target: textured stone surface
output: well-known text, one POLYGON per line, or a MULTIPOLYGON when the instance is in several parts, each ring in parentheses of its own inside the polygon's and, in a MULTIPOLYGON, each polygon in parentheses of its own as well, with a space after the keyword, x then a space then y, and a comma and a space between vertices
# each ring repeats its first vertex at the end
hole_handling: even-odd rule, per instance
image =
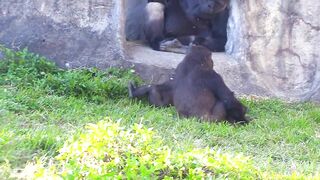
POLYGON ((13 48, 22 48, 27 46, 31 51, 42 54, 55 61, 61 66, 71 68, 85 66, 92 66, 105 67, 119 64, 119 60, 124 59, 124 55, 122 46, 121 25, 121 1, 105 0, 27 0, 23 1, 19 0, 0 0, 0 43, 1 43, 13 48))
MULTIPOLYGON (((216 69, 223 77, 232 90, 239 94, 250 94, 277 97, 289 100, 309 100, 320 101, 320 21, 318 16, 320 12, 320 1, 316 0, 303 1, 299 0, 259 0, 231 0, 231 16, 229 20, 228 33, 227 54, 214 54, 213 57, 216 69)), ((124 43, 125 36, 123 31, 125 12, 131 6, 141 2, 141 0, 84 0, 80 1, 72 0, 2 0, 0 4, 0 43, 13 48, 20 48, 28 46, 30 50, 43 55, 55 61, 61 66, 73 67, 90 66, 105 67, 118 65, 129 66, 135 63, 135 68, 144 78, 154 82, 161 82, 170 76, 173 69, 182 59, 184 55, 152 51, 150 48, 132 43, 124 43), (129 2, 128 6, 124 6, 124 2, 129 2)), ((137 25, 141 25, 141 18, 130 16, 137 19, 137 25)))
POLYGON ((233 6, 232 13, 229 23, 229 35, 228 52, 241 62, 246 67, 245 69, 250 75, 251 79, 255 79, 257 84, 271 93, 271 95, 287 99, 300 100, 319 99, 320 83, 320 20, 318 16, 320 12, 320 1, 316 0, 304 1, 295 0, 291 1, 283 0, 278 0, 272 1, 266 0, 254 1, 256 0, 239 1, 233 0, 231 5, 233 6))

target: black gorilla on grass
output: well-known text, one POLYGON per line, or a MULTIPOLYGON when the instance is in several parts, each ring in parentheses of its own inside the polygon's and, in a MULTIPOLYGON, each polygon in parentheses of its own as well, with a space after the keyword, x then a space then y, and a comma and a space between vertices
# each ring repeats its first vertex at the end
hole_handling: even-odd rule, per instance
POLYGON ((127 38, 130 40, 135 40, 141 38, 141 30, 143 31, 146 39, 151 47, 155 50, 160 50, 161 42, 165 40, 177 38, 185 44, 194 41, 205 46, 214 52, 220 52, 225 50, 224 46, 225 46, 227 39, 226 31, 229 14, 228 5, 230 0, 150 0, 147 2, 139 4, 129 12, 128 11, 126 26, 127 38), (142 24, 137 22, 143 18, 143 29, 135 28, 134 27, 142 24), (145 13, 143 17, 137 17, 138 14, 142 14, 144 7, 145 13))
POLYGON ((203 46, 191 46, 188 53, 183 60, 178 66, 175 71, 175 78, 159 85, 147 85, 139 87, 135 87, 131 82, 129 85, 129 96, 135 98, 147 96, 150 103, 156 106, 165 106, 174 105, 179 114, 180 115, 186 117, 197 117, 207 121, 214 122, 225 120, 232 123, 245 123, 249 122, 245 116, 246 111, 246 107, 239 102, 235 97, 233 92, 227 87, 220 75, 213 70, 213 62, 211 58, 211 51, 203 46))

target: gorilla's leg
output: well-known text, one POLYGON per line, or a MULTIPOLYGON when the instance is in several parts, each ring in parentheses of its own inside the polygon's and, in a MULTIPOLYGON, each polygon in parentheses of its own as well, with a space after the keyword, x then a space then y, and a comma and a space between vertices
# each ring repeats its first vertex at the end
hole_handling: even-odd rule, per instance
POLYGON ((148 42, 152 49, 156 50, 160 50, 160 43, 164 38, 164 23, 165 19, 164 15, 165 5, 161 3, 157 2, 149 2, 146 6, 145 10, 146 14, 146 18, 144 30, 145 32, 146 38, 148 42))
POLYGON ((219 122, 219 121, 226 120, 226 111, 223 103, 219 101, 218 100, 215 104, 215 105, 212 110, 211 119, 215 120, 219 122))
POLYGON ((133 83, 130 82, 128 86, 129 92, 129 97, 134 98, 144 97, 148 97, 149 103, 153 105, 161 107, 164 106, 168 106, 172 104, 173 104, 173 99, 171 82, 170 81, 159 85, 146 85, 138 87, 135 87, 133 83))
POLYGON ((153 105, 162 107, 165 106, 173 105, 173 85, 171 80, 168 81, 162 84, 153 86, 153 87, 149 95, 149 102, 153 105))
POLYGON ((149 94, 150 90, 151 92, 152 86, 150 85, 146 85, 138 87, 134 87, 136 86, 131 82, 129 82, 128 87, 129 92, 129 96, 130 98, 143 97, 149 94))

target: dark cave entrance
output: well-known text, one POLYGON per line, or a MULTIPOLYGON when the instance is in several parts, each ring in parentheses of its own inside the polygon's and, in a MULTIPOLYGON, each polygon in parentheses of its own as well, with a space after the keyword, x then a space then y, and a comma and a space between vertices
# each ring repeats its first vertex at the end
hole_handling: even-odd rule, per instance
MULTIPOLYGON (((126 44, 130 46, 130 45, 135 44, 135 46, 143 46, 151 49, 146 42, 143 31, 143 23, 140 19, 144 19, 143 9, 141 9, 141 4, 147 4, 144 2, 141 3, 141 0, 125 0, 124 3, 125 9, 124 7, 125 13, 124 11, 125 19, 125 34, 126 44), (131 13, 134 11, 142 12, 140 13, 131 13)), ((227 42, 228 38, 227 31, 227 26, 229 15, 230 7, 222 14, 214 18, 214 22, 218 22, 212 26, 212 33, 211 38, 215 40, 210 44, 219 44, 220 48, 219 52, 226 52, 223 47, 227 48, 227 42)), ((181 53, 185 52, 185 46, 183 50, 178 48, 174 48, 174 51, 171 50, 167 51, 173 53, 176 52, 181 53)), ((176 40, 172 42, 169 46, 175 45, 180 41, 176 40)), ((166 52, 163 48, 161 52, 166 52)), ((215 52, 212 54, 216 54, 215 52)))

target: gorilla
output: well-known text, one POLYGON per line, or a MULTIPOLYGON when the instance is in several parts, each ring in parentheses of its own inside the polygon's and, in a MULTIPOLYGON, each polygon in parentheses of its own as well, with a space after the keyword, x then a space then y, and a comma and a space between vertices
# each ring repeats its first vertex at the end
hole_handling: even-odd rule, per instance
POLYGON ((197 117, 204 120, 212 122, 217 122, 225 120, 231 123, 247 123, 249 122, 245 115, 246 113, 246 108, 240 101, 236 99, 233 92, 228 88, 219 74, 213 70, 213 61, 211 57, 211 51, 205 47, 198 45, 191 45, 187 54, 181 63, 176 67, 174 80, 169 80, 161 84, 155 85, 148 85, 137 87, 132 83, 129 83, 129 94, 130 98, 148 97, 150 104, 160 107, 174 105, 179 115, 186 117, 197 117))
POLYGON ((131 81, 129 84, 129 97, 133 98, 136 97, 142 97, 147 95, 149 103, 158 107, 166 107, 172 105, 173 105, 173 80, 168 80, 162 84, 154 85, 146 85, 139 87, 135 87, 135 86, 131 81))
POLYGON ((161 44, 165 40, 171 40, 177 38, 185 45, 190 43, 193 41, 207 47, 214 52, 221 52, 225 50, 224 46, 225 46, 227 39, 226 31, 229 14, 228 3, 229 5, 229 0, 148 0, 148 2, 137 4, 127 15, 126 27, 127 39, 130 40, 134 40, 141 39, 141 31, 143 31, 145 38, 152 49, 156 50, 160 50, 161 44), (142 19, 144 23, 137 23, 142 19), (142 25, 143 27, 139 29, 136 27, 142 25))

